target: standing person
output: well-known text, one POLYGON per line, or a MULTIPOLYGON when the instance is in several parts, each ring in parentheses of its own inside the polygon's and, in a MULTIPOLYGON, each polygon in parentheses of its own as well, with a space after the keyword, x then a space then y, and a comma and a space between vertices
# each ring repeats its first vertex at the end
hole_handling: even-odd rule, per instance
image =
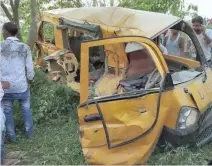
MULTIPOLYGON (((5 116, 3 112, 3 110, 1 104, 2 99, 4 94, 4 92, 2 88, 2 83, 0 82, 0 131, 1 129, 0 133, 0 137, 1 149, 1 165, 3 165, 4 158, 5 156, 4 146, 4 142, 5 126, 5 116)), ((1 70, 0 72, 0 80, 1 82, 1 70)), ((1 62, 1 53, 0 55, 0 64, 1 62)), ((1 46, 0 48, 1 50, 1 46)), ((4 84, 3 85, 4 87, 4 84)))
POLYGON ((180 35, 179 31, 172 29, 171 28, 171 33, 167 36, 165 38, 164 42, 164 46, 167 48, 168 54, 178 56, 184 56, 184 40, 180 35))
POLYGON ((212 43, 212 30, 208 29, 205 29, 205 28, 203 24, 203 18, 200 16, 198 16, 192 19, 192 25, 194 30, 201 45, 207 61, 211 59, 212 57, 211 53, 212 43))
MULTIPOLYGON (((9 82, 2 82, 2 83, 0 82, 0 128, 1 130, 0 135, 1 151, 1 165, 3 165, 3 163, 5 156, 4 145, 5 129, 5 116, 3 111, 1 102, 4 95, 3 87, 4 88, 9 88, 9 82)), ((0 72, 0 80, 1 82, 1 70, 0 72)), ((1 53, 0 55, 0 64, 1 62, 1 53)), ((1 50, 1 46, 0 48, 1 50)))
POLYGON ((160 43, 163 45, 166 37, 169 36, 170 32, 170 30, 166 30, 165 32, 160 35, 160 43))
POLYGON ((14 100, 19 100, 20 108, 24 122, 26 134, 28 138, 29 137, 33 136, 33 125, 32 114, 30 110, 30 90, 29 92, 27 81, 31 82, 34 78, 34 74, 33 63, 30 48, 25 44, 21 42, 15 37, 18 31, 17 25, 11 22, 8 22, 4 24, 2 29, 3 33, 4 40, 1 44, 1 53, 2 59, 0 67, 2 75, 1 81, 8 81, 10 85, 8 89, 4 89, 4 96, 2 102, 2 106, 5 114, 6 120, 6 138, 10 141, 16 141, 16 137, 15 130, 13 115, 13 104, 14 100))
MULTIPOLYGON (((4 141, 5 125, 5 116, 2 109, 1 105, 1 101, 4 94, 4 92, 2 88, 2 86, 0 83, 0 127, 1 131, 0 134, 1 150, 1 165, 3 165, 4 157, 5 157, 4 146, 4 141)), ((0 76, 1 78, 1 74, 0 72, 0 76)))

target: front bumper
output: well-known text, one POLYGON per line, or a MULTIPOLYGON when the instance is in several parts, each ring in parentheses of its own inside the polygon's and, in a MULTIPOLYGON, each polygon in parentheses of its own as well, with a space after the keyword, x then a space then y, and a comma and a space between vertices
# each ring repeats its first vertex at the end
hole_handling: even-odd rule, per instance
POLYGON ((164 127, 161 138, 162 140, 167 142, 171 143, 172 146, 177 147, 185 145, 189 145, 190 143, 190 145, 195 143, 198 135, 198 127, 191 128, 186 130, 174 130, 167 127, 164 127))
POLYGON ((161 137, 161 140, 168 142, 172 144, 172 146, 176 147, 186 145, 195 145, 195 144, 199 147, 200 147, 212 141, 212 107, 211 107, 207 110, 202 114, 201 113, 200 119, 198 125, 194 126, 191 128, 186 129, 182 130, 178 130, 167 128, 169 127, 164 127, 161 137))

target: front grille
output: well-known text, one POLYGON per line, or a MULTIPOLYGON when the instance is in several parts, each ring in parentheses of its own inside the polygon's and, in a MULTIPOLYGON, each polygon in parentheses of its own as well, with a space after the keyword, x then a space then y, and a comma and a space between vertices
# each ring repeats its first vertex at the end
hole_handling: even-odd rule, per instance
POLYGON ((201 114, 200 119, 200 123, 206 118, 204 117, 208 117, 207 116, 210 112, 211 110, 212 112, 212 107, 209 108, 204 112, 201 114))
POLYGON ((202 131, 202 134, 201 132, 197 139, 197 143, 196 143, 198 147, 199 147, 210 142, 211 140, 212 142, 212 125, 210 125, 210 126, 206 128, 206 129, 202 131))
MULTIPOLYGON (((211 124, 200 133, 199 134, 197 138, 197 139, 196 143, 198 147, 199 147, 210 142, 212 139, 212 124, 211 124)), ((205 118, 211 113, 212 109, 212 107, 209 107, 205 112, 201 114, 199 122, 200 126, 201 125, 205 118)))

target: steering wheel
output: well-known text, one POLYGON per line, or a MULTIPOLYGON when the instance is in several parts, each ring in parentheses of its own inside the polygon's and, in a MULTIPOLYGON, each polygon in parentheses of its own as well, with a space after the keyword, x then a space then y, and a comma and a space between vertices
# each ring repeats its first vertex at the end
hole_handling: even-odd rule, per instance
POLYGON ((161 78, 160 73, 159 74, 157 67, 150 75, 147 82, 145 86, 145 89, 149 89, 154 87, 156 83, 158 83, 159 82, 161 78))

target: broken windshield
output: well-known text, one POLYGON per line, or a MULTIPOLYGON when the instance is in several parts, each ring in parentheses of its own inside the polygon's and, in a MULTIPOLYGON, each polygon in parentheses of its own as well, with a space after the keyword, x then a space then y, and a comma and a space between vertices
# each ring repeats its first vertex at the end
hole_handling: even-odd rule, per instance
POLYGON ((194 79, 203 73, 198 71, 197 71, 193 69, 189 69, 191 70, 185 70, 173 73, 172 75, 172 79, 174 84, 175 85, 189 81, 194 79))

